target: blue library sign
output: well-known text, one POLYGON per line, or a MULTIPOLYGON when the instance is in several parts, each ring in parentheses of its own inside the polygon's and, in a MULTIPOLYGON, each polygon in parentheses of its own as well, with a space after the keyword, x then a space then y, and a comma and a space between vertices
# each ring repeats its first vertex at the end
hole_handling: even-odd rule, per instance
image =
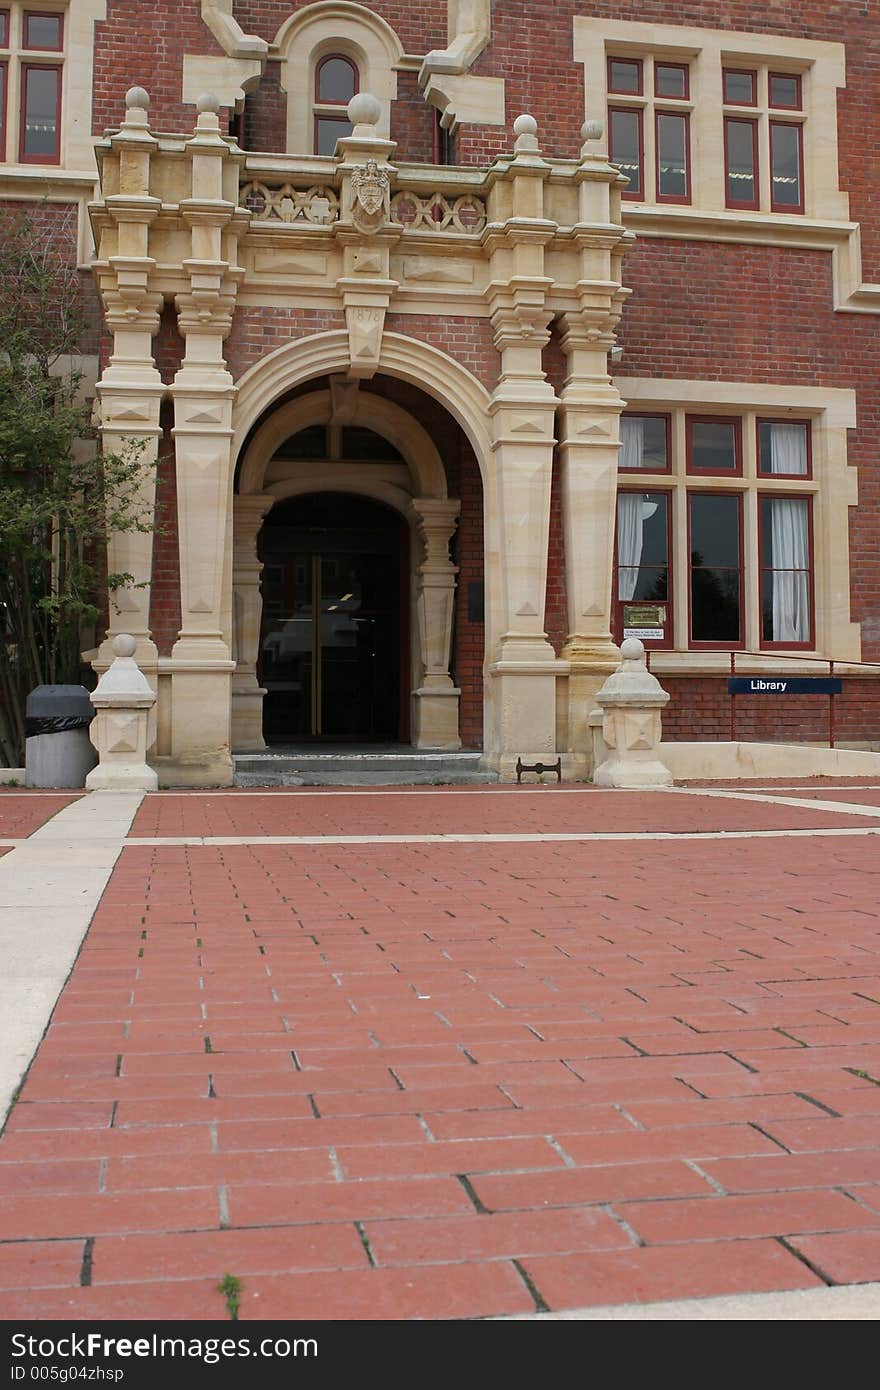
POLYGON ((842 693, 842 682, 841 678, 817 677, 732 677, 728 679, 728 694, 790 695, 833 695, 842 693))

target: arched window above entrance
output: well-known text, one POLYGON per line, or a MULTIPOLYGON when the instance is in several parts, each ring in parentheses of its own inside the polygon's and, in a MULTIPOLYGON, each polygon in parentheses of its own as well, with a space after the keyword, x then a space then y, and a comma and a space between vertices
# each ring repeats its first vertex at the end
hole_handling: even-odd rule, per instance
POLYGON ((357 91, 369 92, 378 99, 381 111, 376 133, 380 139, 390 139, 391 103, 397 96, 397 70, 405 51, 391 25, 363 5, 347 0, 316 0, 286 19, 274 39, 281 58, 280 83, 287 96, 286 148, 288 153, 333 156, 336 140, 350 133, 345 106, 357 91))
POLYGON ((348 102, 359 90, 359 69, 352 59, 340 53, 330 53, 320 58, 315 69, 314 98, 314 137, 313 152, 318 155, 333 155, 337 140, 352 134, 352 125, 348 119, 346 110, 348 102))

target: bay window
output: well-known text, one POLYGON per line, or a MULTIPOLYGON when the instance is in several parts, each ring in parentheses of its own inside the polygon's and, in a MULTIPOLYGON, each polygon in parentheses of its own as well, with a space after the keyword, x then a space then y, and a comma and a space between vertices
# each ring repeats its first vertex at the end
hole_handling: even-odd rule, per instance
POLYGON ((702 651, 815 647, 813 528, 814 484, 810 419, 774 418, 753 412, 708 414, 679 405, 663 412, 629 410, 621 416, 613 591, 613 625, 616 638, 640 636, 648 648, 702 651))

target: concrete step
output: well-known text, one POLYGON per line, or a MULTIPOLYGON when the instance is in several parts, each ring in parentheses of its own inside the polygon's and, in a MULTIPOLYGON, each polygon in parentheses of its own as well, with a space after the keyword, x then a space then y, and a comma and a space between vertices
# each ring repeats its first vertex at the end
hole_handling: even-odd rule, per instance
POLYGON ((497 782, 497 774, 480 768, 480 752, 423 751, 410 748, 323 748, 312 747, 272 749, 259 753, 234 754, 236 786, 322 786, 452 785, 497 782))

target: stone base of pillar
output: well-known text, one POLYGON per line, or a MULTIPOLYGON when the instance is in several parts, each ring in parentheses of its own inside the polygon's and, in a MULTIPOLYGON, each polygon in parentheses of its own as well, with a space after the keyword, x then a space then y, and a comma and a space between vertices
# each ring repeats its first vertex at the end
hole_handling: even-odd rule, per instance
POLYGON ((495 731, 496 748, 487 750, 489 765, 500 771, 509 764, 514 767, 518 756, 525 762, 555 762, 557 755, 556 709, 556 686, 558 677, 568 673, 568 663, 552 659, 539 662, 500 662, 490 667, 491 676, 495 683, 494 700, 496 712, 495 731))
POLYGON ((213 789, 234 786, 234 764, 228 750, 225 755, 204 753, 191 761, 170 756, 152 758, 151 762, 157 774, 159 789, 213 789))
POLYGON ((595 667, 572 663, 567 684, 567 732, 564 746, 575 756, 583 767, 585 777, 592 769, 592 733, 589 723, 590 715, 596 706, 596 694, 617 664, 616 660, 603 671, 598 671, 595 667))
POLYGON ((441 688, 424 687, 413 691, 413 746, 422 749, 458 750, 461 746, 459 723, 460 689, 450 686, 441 688))
POLYGON ((176 659, 172 661, 172 738, 170 758, 157 761, 161 785, 169 785, 168 776, 173 774, 176 786, 227 786, 233 784, 234 770, 230 744, 231 681, 234 665, 231 661, 182 662, 176 659))
POLYGON ((231 747, 236 751, 263 751, 266 747, 263 731, 263 700, 267 690, 257 685, 253 675, 243 676, 235 674, 232 679, 231 732, 231 747))
POLYGON ((593 778, 594 785, 620 789, 643 789, 672 787, 673 779, 668 768, 658 761, 624 761, 616 758, 607 760, 596 769, 593 778))
POLYGON ((109 767, 99 766, 89 773, 85 785, 88 792, 105 791, 113 792, 122 791, 156 791, 160 784, 155 769, 141 762, 134 762, 130 764, 117 763, 109 767))

